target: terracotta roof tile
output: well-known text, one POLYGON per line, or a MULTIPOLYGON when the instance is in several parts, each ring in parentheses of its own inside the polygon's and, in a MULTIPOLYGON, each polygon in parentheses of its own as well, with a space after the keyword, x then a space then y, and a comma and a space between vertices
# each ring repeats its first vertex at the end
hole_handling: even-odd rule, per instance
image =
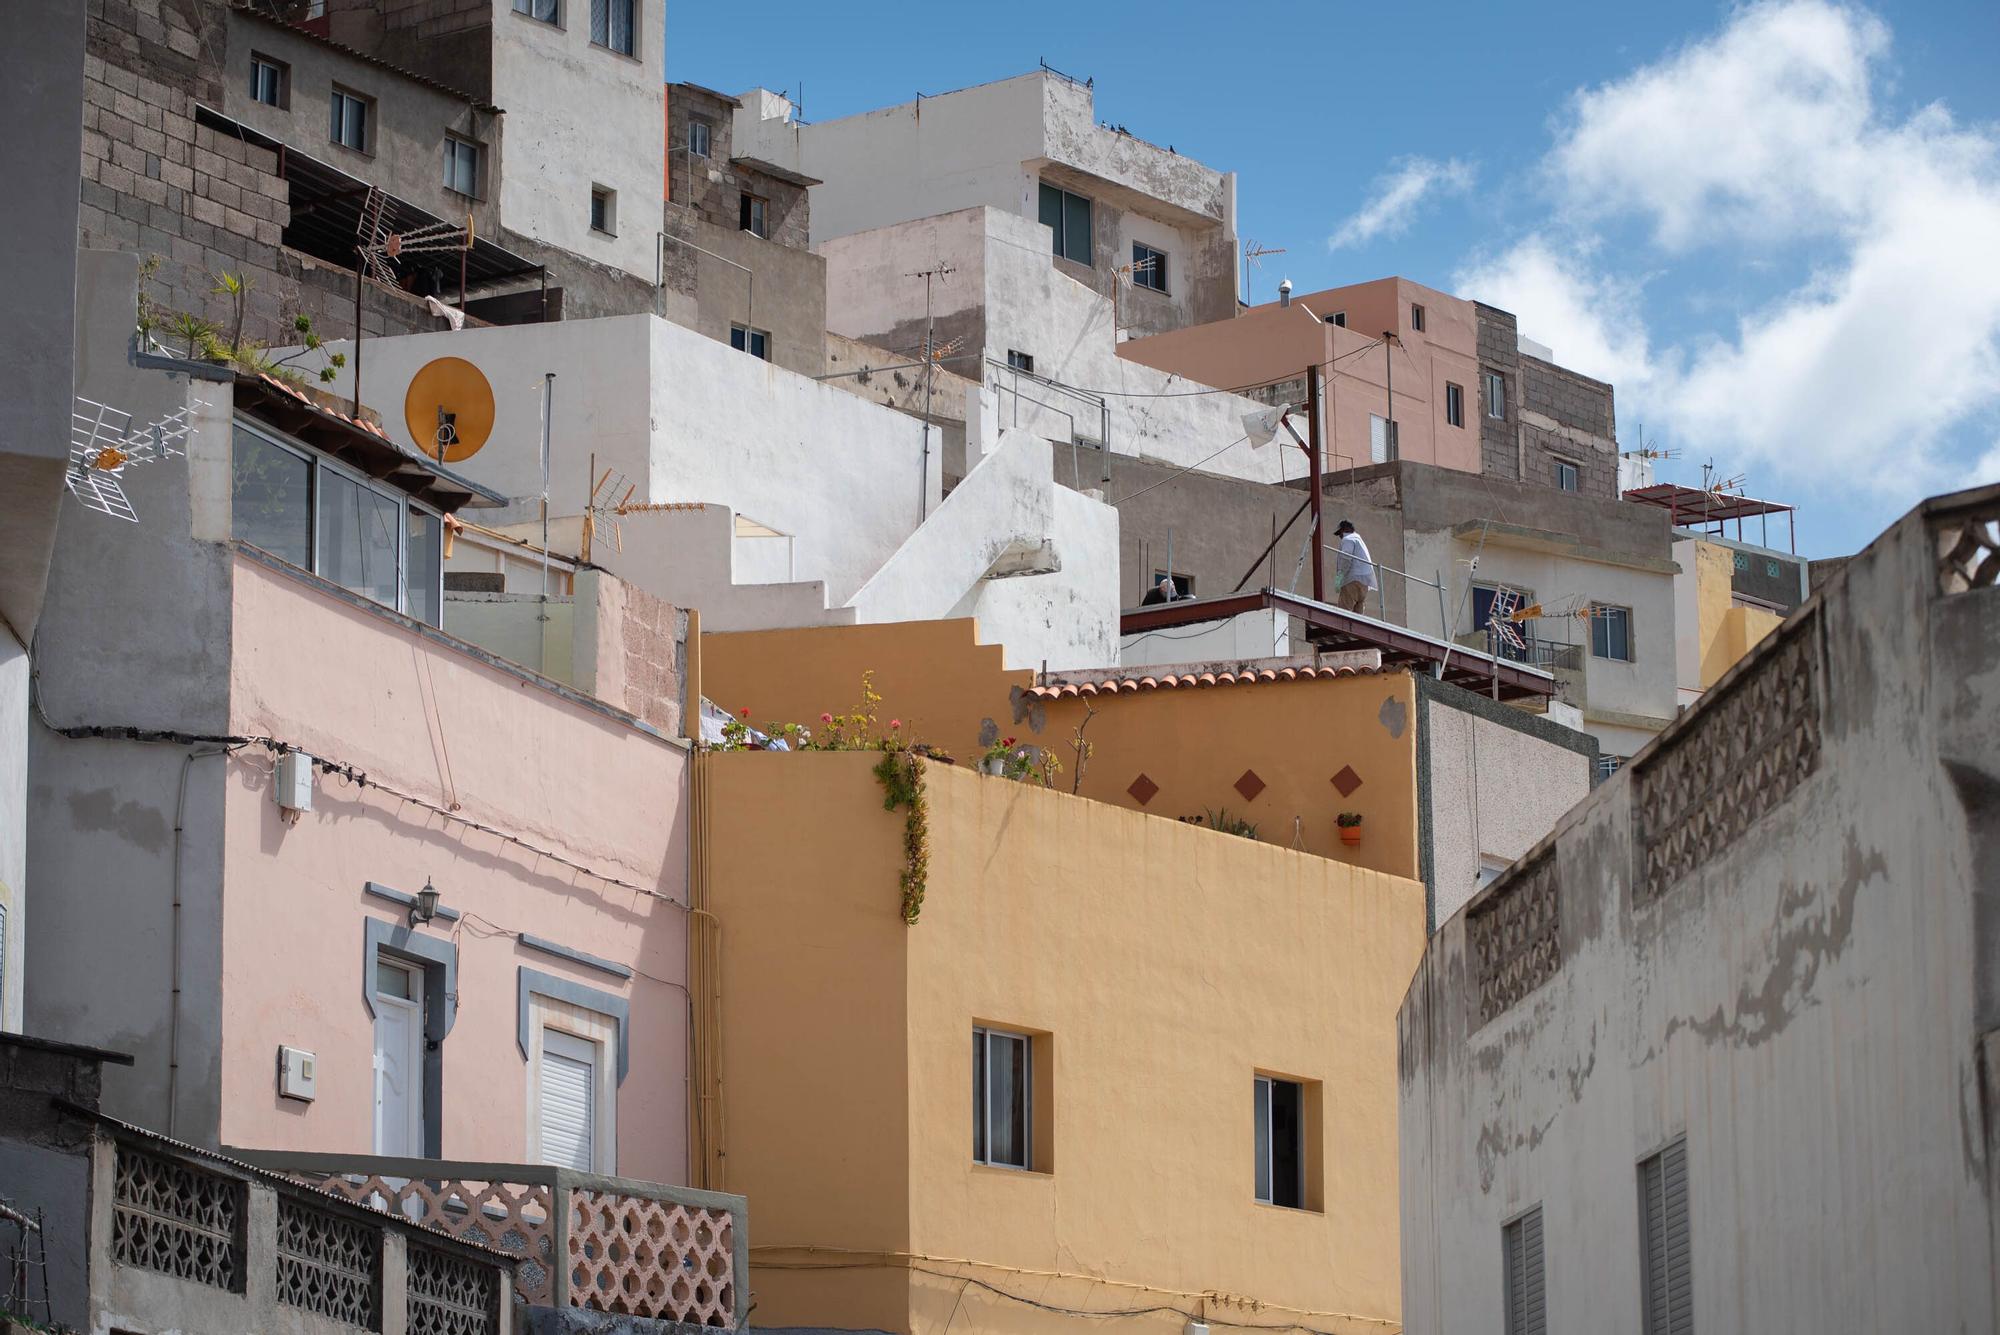
POLYGON ((1260 684, 1282 681, 1325 680, 1399 672, 1400 668, 1344 666, 1310 666, 1256 669, 1235 672, 1133 677, 1113 677, 1100 680, 1062 682, 1028 688, 1027 695, 1041 699, 1070 699, 1168 689, 1260 684))

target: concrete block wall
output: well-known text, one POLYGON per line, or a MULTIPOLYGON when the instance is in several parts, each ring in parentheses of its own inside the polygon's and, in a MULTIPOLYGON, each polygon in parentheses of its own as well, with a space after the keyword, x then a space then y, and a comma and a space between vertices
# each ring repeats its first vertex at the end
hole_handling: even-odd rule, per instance
POLYGON ((1520 356, 1519 361, 1523 452, 1527 481, 1552 482, 1557 457, 1579 463, 1579 492, 1611 500, 1618 496, 1613 386, 1531 356, 1520 356), (1537 417, 1552 419, 1561 429, 1553 432, 1533 421, 1537 417))
POLYGON ((706 222, 724 229, 740 228, 740 198, 746 193, 766 198, 767 239, 783 247, 802 250, 810 248, 810 215, 807 189, 732 163, 734 103, 683 83, 668 87, 668 191, 673 204, 692 210, 706 222), (687 153, 687 122, 692 115, 710 125, 710 149, 705 159, 687 153))
MULTIPOLYGON (((247 274, 253 286, 246 307, 245 337, 267 345, 290 342, 290 316, 303 310, 329 337, 350 333, 354 323, 352 274, 284 249, 281 235, 290 218, 287 184, 277 173, 276 155, 195 123, 196 104, 221 105, 227 38, 224 10, 212 0, 99 0, 90 7, 85 62, 79 246, 160 257, 145 289, 153 304, 198 315, 226 328, 230 312, 215 291, 217 273, 247 274)), ((371 286, 364 294, 363 329, 374 334, 426 331, 439 326, 418 301, 371 286)))
POLYGON ((1514 425, 1520 407, 1518 333, 1516 319, 1511 313, 1476 302, 1477 348, 1480 378, 1469 407, 1479 415, 1483 471, 1488 475, 1514 480, 1521 480, 1520 452, 1514 425), (1506 387, 1506 417, 1502 419, 1488 415, 1485 373, 1500 372, 1506 387))

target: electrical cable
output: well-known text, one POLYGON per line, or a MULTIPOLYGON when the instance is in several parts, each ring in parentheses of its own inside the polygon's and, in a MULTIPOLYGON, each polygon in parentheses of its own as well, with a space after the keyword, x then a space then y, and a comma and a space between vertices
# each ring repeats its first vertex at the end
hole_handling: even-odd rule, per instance
POLYGON ((1159 479, 1124 497, 1109 503, 1114 506, 1121 505, 1165 483, 1173 481, 1248 439, 1247 433, 1205 457, 1181 468, 1164 478, 1159 479))

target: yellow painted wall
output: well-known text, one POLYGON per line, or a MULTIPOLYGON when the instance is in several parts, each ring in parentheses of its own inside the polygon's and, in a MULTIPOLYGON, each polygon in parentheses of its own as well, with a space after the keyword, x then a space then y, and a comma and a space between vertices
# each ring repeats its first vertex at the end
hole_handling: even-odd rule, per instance
MULTIPOLYGON (((1228 808, 1259 826, 1258 839, 1292 848, 1297 816, 1301 848, 1398 876, 1418 875, 1413 682, 1405 674, 1144 692, 1091 699, 1096 714, 1083 735, 1097 747, 1079 789, 1086 796, 1173 819, 1228 808), (1364 815, 1361 846, 1342 845, 1333 821, 1345 809, 1364 815), (1343 799, 1330 780, 1349 765, 1364 783, 1343 799), (1161 789, 1143 806, 1127 791, 1142 772, 1161 789), (1233 785, 1250 769, 1268 786, 1247 801, 1233 785)), ((1068 792, 1076 775, 1071 739, 1085 712, 1082 700, 1015 701, 1034 674, 1003 670, 999 647, 976 644, 974 622, 959 620, 704 635, 702 639, 704 691, 730 712, 749 706, 754 723, 816 722, 822 712, 842 713, 858 698, 861 672, 874 668, 882 721, 901 717, 904 737, 942 744, 967 768, 976 762, 992 732, 1053 749, 1066 768, 1057 785, 1068 792)))
MULTIPOLYGON (((1399 876, 1418 876, 1414 683, 1404 672, 1346 678, 1150 690, 1089 698, 1094 713, 1082 735, 1095 746, 1079 791, 1087 796, 1174 819, 1226 808, 1258 825, 1258 840, 1292 848, 1296 834, 1307 851, 1399 876), (1361 845, 1350 848, 1339 841, 1334 817, 1346 809, 1363 815, 1361 845), (1142 773, 1160 788, 1143 807, 1128 790, 1142 773), (1250 770, 1267 786, 1247 802, 1234 785, 1250 770), (1345 798, 1331 782, 1347 766, 1363 783, 1345 798)), ((1018 735, 1054 749, 1073 772, 1075 755, 1069 744, 1085 715, 1085 699, 1047 700, 1025 721, 1018 735)), ((1060 776, 1065 790, 1074 775, 1060 776)))
POLYGON ((1700 689, 1707 690, 1765 636, 1783 622, 1783 616, 1763 608, 1734 605, 1732 591, 1733 551, 1715 543, 1695 542, 1696 615, 1698 639, 1700 689))
POLYGON ((1085 1310, 1168 1308, 1118 1325, 1172 1333, 1211 1291, 1268 1304, 1262 1312, 1210 1299, 1215 1318, 1379 1333, 1399 1308, 1395 1012, 1424 942, 1424 891, 1419 883, 953 767, 929 767, 930 878, 921 921, 906 929, 896 917, 901 815, 883 811, 869 755, 735 753, 710 758, 709 902, 723 923, 722 1069, 728 1189, 750 1194, 759 1324, 875 1326, 894 1331, 1105 1329, 1103 1320, 1052 1314, 1003 1295, 1085 1310), (1051 1173, 1024 1173, 971 1163, 970 1030, 977 1021, 1048 1034, 1051 1173), (1253 1201, 1252 1078, 1259 1070, 1320 1082, 1321 1211, 1284 1210, 1253 1201))
POLYGON ((902 719, 903 735, 944 747, 962 763, 971 764, 984 748, 980 727, 990 718, 999 729, 1009 728, 1011 691, 1033 684, 1032 672, 1004 670, 1001 646, 977 644, 975 621, 966 619, 709 634, 703 636, 704 691, 712 701, 733 713, 747 706, 755 723, 799 723, 815 728, 821 713, 844 714, 859 701, 863 672, 873 669, 875 689, 883 698, 879 720, 902 719))

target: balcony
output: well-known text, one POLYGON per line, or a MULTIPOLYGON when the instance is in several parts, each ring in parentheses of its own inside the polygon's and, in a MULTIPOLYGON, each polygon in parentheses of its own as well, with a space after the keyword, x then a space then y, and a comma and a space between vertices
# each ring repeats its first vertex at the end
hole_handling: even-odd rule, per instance
POLYGON ((738 1196, 543 1166, 270 1151, 238 1151, 247 1161, 457 1239, 519 1257, 514 1289, 529 1306, 577 1309, 722 1328, 739 1329, 747 1316, 747 1203, 738 1196))

